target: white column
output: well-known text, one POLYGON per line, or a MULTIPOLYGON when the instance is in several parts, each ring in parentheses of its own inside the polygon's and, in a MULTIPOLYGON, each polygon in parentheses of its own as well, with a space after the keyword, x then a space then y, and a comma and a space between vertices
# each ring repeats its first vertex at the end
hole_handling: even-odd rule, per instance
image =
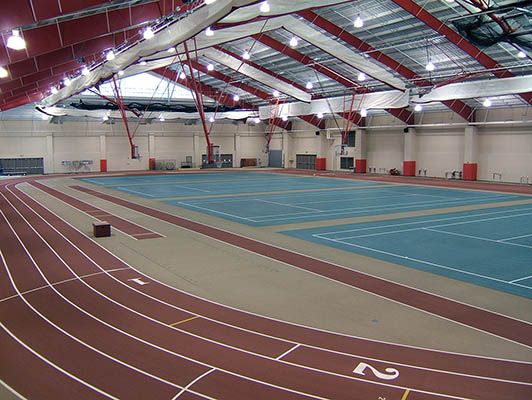
POLYGON ((479 148, 478 139, 478 128, 473 126, 469 126, 465 128, 464 137, 464 163, 468 164, 469 163, 477 163, 478 161, 479 148))
POLYGON ((155 135, 151 133, 150 133, 148 137, 148 148, 149 158, 155 158, 156 145, 155 144, 155 135))
POLYGON ((355 149, 354 158, 357 159, 364 159, 364 161, 367 157, 367 134, 366 130, 358 129, 355 132, 355 149))
POLYGON ((206 148, 202 149, 201 146, 202 143, 200 134, 202 133, 198 132, 194 132, 193 141, 193 167, 200 167, 202 164, 202 160, 201 155, 206 152, 206 148))
POLYGON ((103 135, 100 135, 100 159, 106 159, 106 138, 105 134, 101 134, 103 135))
POLYGON ((240 167, 241 159, 241 137, 240 132, 235 133, 234 142, 234 150, 233 163, 233 167, 240 167))
POLYGON ((408 130, 405 134, 404 139, 404 161, 416 161, 416 130, 413 128, 408 128, 408 130))
POLYGON ((46 136, 46 152, 44 160, 45 160, 44 165, 44 173, 52 173, 56 172, 55 169, 54 150, 53 135, 49 134, 51 135, 46 136))

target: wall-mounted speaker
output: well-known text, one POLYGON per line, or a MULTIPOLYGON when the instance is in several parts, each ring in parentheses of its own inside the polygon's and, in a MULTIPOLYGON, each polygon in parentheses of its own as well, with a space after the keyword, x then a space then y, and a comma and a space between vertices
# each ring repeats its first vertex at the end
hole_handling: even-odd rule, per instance
POLYGON ((320 131, 315 131, 315 135, 318 136, 320 135, 320 131))

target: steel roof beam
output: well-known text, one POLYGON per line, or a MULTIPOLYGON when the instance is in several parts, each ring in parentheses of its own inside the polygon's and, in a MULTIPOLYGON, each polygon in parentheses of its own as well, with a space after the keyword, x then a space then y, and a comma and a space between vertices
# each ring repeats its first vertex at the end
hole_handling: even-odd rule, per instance
MULTIPOLYGON (((305 10, 297 13, 302 17, 313 24, 323 29, 329 33, 341 39, 345 42, 361 51, 395 71, 418 86, 432 86, 431 82, 416 73, 385 54, 379 51, 350 33, 315 13, 309 10, 305 10)), ((474 110, 466 104, 459 100, 457 101, 447 101, 441 102, 469 122, 474 122, 474 110)))
MULTIPOLYGON (((372 91, 352 81, 347 79, 333 71, 316 63, 309 57, 295 50, 284 44, 265 34, 252 35, 254 39, 271 48, 321 73, 347 87, 352 88, 359 93, 368 93, 372 91)), ((413 114, 407 109, 402 109, 398 110, 386 109, 391 114, 407 124, 412 124, 414 121, 413 114)), ((356 121, 364 121, 362 117, 355 118, 356 121)))
MULTIPOLYGON (((411 0, 391 0, 396 4, 411 14, 437 32, 445 36, 447 40, 454 44, 489 70, 493 70, 493 74, 499 78, 511 77, 516 76, 503 66, 472 44, 470 42, 430 13, 411 0)), ((532 104, 532 92, 519 94, 528 104, 532 104)))

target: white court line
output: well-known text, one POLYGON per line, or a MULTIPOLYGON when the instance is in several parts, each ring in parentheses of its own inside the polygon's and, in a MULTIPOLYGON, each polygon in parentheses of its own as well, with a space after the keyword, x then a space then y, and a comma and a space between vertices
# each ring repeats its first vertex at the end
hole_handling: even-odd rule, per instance
POLYGON ((532 236, 532 234, 525 234, 527 235, 523 235, 509 238, 501 239, 497 240, 500 242, 503 242, 518 239, 532 236))
POLYGON ((342 241, 340 240, 322 237, 316 234, 311 236, 313 236, 323 240, 336 242, 348 246, 357 247, 366 250, 402 259, 416 262, 444 269, 450 270, 461 273, 491 280, 503 283, 521 287, 531 290, 532 288, 530 287, 486 276, 479 274, 458 269, 440 264, 430 262, 402 255, 373 248, 342 241))
POLYGON ((299 343, 294 346, 277 357, 274 359, 279 360, 280 360, 295 350, 302 345, 299 343))
POLYGON ((138 194, 142 196, 156 197, 156 196, 143 192, 137 191, 123 187, 118 186, 114 188, 116 190, 138 194))
MULTIPOLYGON (((452 220, 459 219, 474 218, 480 216, 492 215, 497 214, 515 212, 521 211, 532 210, 530 206, 529 208, 525 208, 510 210, 506 210, 474 214, 458 216, 425 220, 417 221, 395 224, 381 225, 369 227, 360 228, 343 230, 339 231, 335 231, 319 234, 322 235, 326 235, 342 233, 370 230, 392 227, 410 225, 422 224, 426 223, 452 220)), ((414 218, 420 218, 418 217, 409 217, 409 219, 414 218)))
POLYGON ((532 278, 532 275, 525 277, 517 279, 516 279, 510 282, 512 283, 524 280, 531 278, 532 278))
POLYGON ((209 212, 228 216, 233 218, 245 220, 252 222, 256 222, 252 219, 235 215, 232 214, 206 208, 191 204, 186 203, 181 201, 180 201, 176 203, 171 203, 174 204, 181 204, 187 207, 190 207, 199 209, 204 210, 209 212))
MULTIPOLYGON (((403 348, 427 351, 437 353, 471 357, 478 359, 494 360, 510 362, 520 364, 530 364, 526 362, 459 353, 449 352, 444 352, 437 350, 420 348, 420 347, 375 340, 356 336, 338 333, 316 328, 312 328, 295 323, 290 323, 277 319, 263 316, 236 308, 225 305, 187 293, 188 296, 236 311, 264 319, 282 323, 319 332, 376 343, 397 346, 403 348)), ((351 354, 322 348, 307 344, 301 344, 304 346, 328 352, 366 359, 376 361, 386 362, 413 368, 444 373, 454 375, 475 377, 481 379, 492 380, 529 385, 527 383, 510 381, 495 378, 491 378, 447 371, 436 370, 424 367, 410 365, 388 360, 373 359, 355 354, 351 354)), ((506 338, 464 324, 426 311, 415 308, 367 291, 359 289, 364 292, 416 310, 487 334, 518 344, 522 344, 506 338)), ((169 289, 185 293, 167 285, 148 276, 128 264, 89 237, 85 237, 91 242, 138 273, 148 278, 169 289)), ((296 343, 296 342, 258 332, 253 331, 204 316, 202 318, 208 320, 243 331, 256 334, 265 337, 275 339, 289 343, 296 343)), ((177 310, 192 312, 190 311, 166 302, 142 292, 128 285, 109 274, 110 278, 138 293, 177 310)), ((521 320, 477 307, 466 304, 459 301, 454 300, 456 303, 461 304, 528 324, 529 322, 521 320)), ((58 233, 75 248, 83 254, 94 264, 101 269, 99 266, 68 239, 59 232, 58 233)), ((41 205, 45 209, 76 231, 79 232, 79 230, 47 208, 41 205)), ((226 243, 198 232, 193 231, 187 228, 180 228, 195 234, 220 242, 226 243)), ((167 221, 147 214, 142 214, 166 223, 172 226, 176 224, 167 221)), ((36 215, 57 232, 57 229, 44 219, 40 214, 36 215)), ((446 297, 435 295, 419 289, 415 289, 421 292, 433 295, 433 296, 450 300, 446 297)), ((353 287, 326 277, 324 279, 330 280, 345 286, 353 287)), ((346 268, 337 264, 332 264, 345 270, 346 268)), ((19 196, 15 195, 22 203, 26 204, 19 196)), ((276 261, 270 257, 261 255, 262 257, 276 261)), ((145 208, 160 211, 156 209, 144 206, 145 208)), ((292 266, 281 261, 277 261, 283 264, 292 266)), ((306 271, 308 273, 319 276, 320 275, 306 271)), ((192 222, 191 220, 184 218, 182 219, 192 222)), ((227 244, 232 247, 238 247, 233 245, 227 244)), ((372 276, 369 273, 363 275, 372 276)), ((119 204, 120 207, 128 208, 119 204)), ((308 257, 313 259, 320 260, 312 257, 308 257)), ((250 250, 242 249, 248 252, 250 250)), ((384 278, 384 281, 390 282, 384 278)), ((405 285, 400 286, 409 287, 405 285)), ((29 194, 28 197, 32 198, 29 194)))
POLYGON ((207 193, 211 193, 213 191, 207 190, 196 188, 194 188, 186 186, 179 184, 174 184, 170 183, 169 185, 175 186, 186 189, 190 190, 194 190, 203 192, 207 193))
POLYGON ((22 395, 15 390, 5 382, 1 379, 0 380, 0 385, 4 386, 7 390, 17 397, 22 400, 27 400, 27 398, 22 395))
MULTIPOLYGON (((176 400, 180 395, 184 393, 194 384, 200 380, 204 377, 213 372, 216 371, 216 368, 213 368, 209 370, 197 377, 193 380, 187 385, 178 393, 172 398, 172 400, 176 400)), ((216 400, 214 398, 210 398, 209 396, 209 400, 210 399, 216 400)))
POLYGON ((523 245, 515 243, 507 243, 492 239, 484 238, 476 236, 446 231, 434 229, 431 227, 423 227, 419 229, 432 231, 445 234, 463 237, 479 240, 491 242, 505 245, 509 245, 521 247, 528 248, 532 249, 532 246, 523 245))
MULTIPOLYGON (((361 238, 376 236, 399 233, 424 229, 427 230, 432 230, 440 232, 445 233, 472 238, 480 240, 484 240, 501 244, 517 246, 521 247, 532 248, 532 246, 530 246, 513 243, 500 242, 500 241, 493 239, 488 239, 470 235, 455 233, 444 231, 434 229, 434 228, 452 226, 482 222, 494 220, 511 218, 516 217, 521 217, 525 215, 532 215, 532 213, 522 213, 520 214, 495 217, 482 219, 471 221, 465 221, 448 224, 442 224, 424 227, 420 227, 400 230, 390 231, 361 235, 338 237, 335 239, 343 240, 361 238)), ((324 234, 318 234, 321 236, 329 234, 328 232, 324 234)))
POLYGON ((316 212, 321 212, 321 210, 314 209, 306 207, 302 207, 300 206, 283 203, 272 201, 261 199, 254 199, 257 201, 278 205, 296 208, 300 208, 306 210, 316 212))
MULTIPOLYGON (((342 215, 352 215, 361 214, 365 211, 377 211, 386 210, 394 213, 396 210, 414 208, 420 206, 429 205, 432 207, 437 204, 443 204, 444 206, 459 202, 459 206, 467 203, 486 200, 490 200, 491 198, 477 198, 461 201, 463 200, 447 201, 431 201, 411 203, 405 206, 398 206, 387 204, 388 205, 347 208, 343 208, 340 212, 339 210, 327 212, 323 211, 319 216, 333 215, 337 215, 341 218, 347 218, 342 215), (363 212, 351 212, 351 210, 363 210, 363 212)), ((254 218, 255 222, 264 222, 260 219, 267 219, 268 221, 279 220, 285 220, 288 218, 274 218, 277 217, 289 216, 293 214, 262 215, 254 218)), ((316 215, 308 215, 305 217, 311 218, 316 215)), ((306 216, 298 216, 298 218, 303 218, 306 216)))

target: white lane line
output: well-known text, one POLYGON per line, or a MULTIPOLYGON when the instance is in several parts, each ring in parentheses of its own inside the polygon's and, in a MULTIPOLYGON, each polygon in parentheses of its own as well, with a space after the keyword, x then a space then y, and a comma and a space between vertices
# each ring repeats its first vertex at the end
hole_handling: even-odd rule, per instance
MULTIPOLYGON (((527 210, 532 210, 532 207, 515 210, 507 210, 475 214, 441 218, 425 220, 394 224, 382 225, 360 228, 343 230, 339 231, 333 231, 320 234, 322 235, 326 235, 342 233, 370 230, 400 226, 422 224, 426 223, 435 222, 445 221, 458 219, 473 218, 480 216, 491 215, 505 213, 527 210)), ((410 217, 407 219, 416 218, 420 218, 418 217, 410 217)))
MULTIPOLYGON (((521 364, 529 364, 526 362, 489 357, 464 354, 460 353, 446 352, 430 349, 426 349, 414 346, 402 345, 349 335, 340 334, 321 329, 307 327, 302 325, 262 316, 225 305, 193 295, 187 294, 189 296, 220 306, 250 315, 261 318, 319 332, 322 332, 374 343, 383 343, 409 349, 421 350, 430 352, 470 357, 481 359, 503 361, 521 364)), ((375 359, 362 356, 355 354, 351 354, 323 348, 307 344, 301 343, 301 345, 311 348, 327 352, 360 358, 368 360, 384 362, 397 365, 428 371, 460 376, 474 377, 480 379, 530 385, 527 383, 496 378, 472 375, 468 374, 449 371, 445 371, 401 363, 395 361, 375 359)), ((204 316, 202 318, 222 325, 231 327, 242 331, 259 335, 263 337, 271 338, 289 343, 298 343, 296 342, 239 327, 204 316)), ((179 307, 156 298, 127 285, 113 276, 109 274, 109 277, 130 289, 155 301, 181 311, 191 312, 190 310, 179 307)), ((140 274, 141 274, 153 280, 162 286, 177 292, 185 293, 147 276, 111 253, 105 248, 91 238, 85 237, 106 252, 140 274)), ((407 308, 411 308, 449 321, 461 325, 519 344, 518 342, 460 323, 438 315, 403 304, 407 308)), ((528 324, 528 322, 520 320, 480 308, 456 301, 457 303, 462 304, 518 321, 523 322, 528 324)), ((44 206, 41 206, 73 229, 79 232, 79 230, 44 206)), ((87 257, 92 263, 101 268, 75 245, 71 242, 59 232, 58 233, 62 236, 75 248, 87 257)), ((281 362, 303 368, 308 368, 320 372, 328 373, 327 371, 323 371, 280 360, 281 362)), ((158 217, 149 216, 152 218, 163 221, 172 226, 176 225, 158 217)), ((49 222, 44 219, 41 215, 37 214, 37 216, 47 223, 53 229, 57 231, 49 222)), ((201 236, 210 237, 186 228, 182 228, 192 233, 195 233, 201 236)), ((362 291, 376 296, 380 298, 387 298, 363 290, 362 291)), ((219 342, 221 346, 232 348, 232 347, 219 342)), ((334 281, 340 284, 350 287, 352 286, 340 282, 334 281)), ((19 196, 15 195, 22 203, 26 204, 19 196)), ((248 353, 255 354, 245 350, 236 349, 248 353)), ((239 376, 228 371, 220 370, 237 376, 239 376)), ((218 343, 206 338, 202 339, 216 343, 218 343)), ((394 300, 386 299, 399 304, 402 304, 394 300)), ((268 358, 267 356, 258 355, 259 357, 268 358)), ((211 240, 221 241, 212 237, 211 240)), ((447 299, 445 297, 434 295, 434 296, 447 299)), ((334 265, 345 269, 346 268, 335 264, 334 265)), ((94 291, 98 293, 97 290, 89 286, 94 291)), ((188 332, 177 329, 182 332, 189 334, 188 332)), ((149 207, 145 208, 160 211, 149 207)), ((421 292, 429 294, 430 293, 420 290, 421 292)), ((270 259, 270 257, 264 256, 260 256, 270 259)), ((143 317, 150 319, 147 315, 143 317)), ((325 279, 333 281, 332 279, 326 278, 325 279)), ((118 304, 115 300, 110 300, 118 304)), ((85 285, 87 283, 80 281, 85 285)), ((280 263, 290 265, 283 262, 280 263)), ((229 246, 236 247, 234 245, 229 246)), ((318 276, 317 274, 311 273, 318 276)), ((186 219, 188 221, 193 221, 186 219)))
POLYGON ((532 249, 532 246, 525 245, 514 243, 501 242, 497 240, 479 237, 477 236, 458 233, 441 230, 435 229, 431 227, 423 227, 419 229, 426 230, 456 236, 469 238, 477 240, 486 241, 499 244, 516 246, 521 247, 528 248, 532 249))
POLYGON ((197 377, 193 380, 187 385, 178 393, 172 398, 172 400, 176 400, 182 394, 186 392, 190 387, 203 378, 214 371, 218 370, 215 368, 213 368, 209 370, 197 377))
POLYGON ((532 232, 531 234, 522 235, 508 238, 502 239, 497 240, 500 242, 503 242, 518 239, 527 237, 531 237, 532 236, 532 232))
MULTIPOLYGON (((25 304, 36 314, 42 319, 59 331, 68 337, 98 354, 134 371, 158 381, 180 389, 183 387, 181 386, 149 373, 114 357, 96 348, 71 334, 47 318, 32 305, 21 293, 12 276, 2 251, 0 249, 0 256, 10 279, 11 284, 25 304)), ((111 325, 104 322, 75 304, 58 291, 48 280, 12 226, 2 211, 0 209, 0 213, 17 239, 31 261, 43 279, 56 294, 67 303, 93 319, 107 326, 111 327, 111 325)), ((32 229, 34 230, 32 226, 21 216, 32 229)), ((64 264, 64 261, 54 252, 57 256, 64 264)), ((47 244, 37 232, 36 234, 47 244)), ((66 268, 70 268, 65 264, 66 268)), ((88 384, 92 389, 92 385, 88 384)), ((4 198, 6 197, 2 194, 4 198)))
MULTIPOLYGON (((59 297, 72 306, 96 321, 130 338, 153 348, 194 363, 211 368, 215 368, 221 371, 237 377, 257 383, 300 395, 320 400, 328 400, 320 396, 314 395, 285 387, 220 368, 178 353, 155 344, 129 333, 93 315, 71 301, 63 295, 52 286, 49 286, 59 297)), ((92 350, 136 371, 162 382, 182 390, 182 386, 170 382, 121 361, 95 348, 70 334, 47 319, 28 303, 32 310, 59 330, 78 342, 86 346, 92 350)), ((253 355, 257 357, 271 360, 271 358, 258 354, 231 346, 172 327, 172 328, 193 337, 225 347, 253 355)), ((151 321, 162 325, 168 328, 168 325, 127 307, 104 295, 93 288, 82 280, 79 281, 83 284, 106 299, 131 312, 151 321)), ((62 263, 76 276, 74 272, 65 262, 34 228, 4 195, 0 193, 4 198, 34 232, 51 250, 62 263)), ((4 215, 4 218, 39 273, 46 282, 50 284, 9 222, 4 215)), ((330 375, 346 378, 345 375, 338 374, 327 371, 322 371, 309 367, 298 365, 293 365, 298 368, 313 370, 330 375)), ((31 208, 29 209, 42 219, 57 232, 58 231, 31 208)), ((205 397, 200 393, 190 391, 202 397, 205 397)), ((357 380, 362 380, 357 378, 347 377, 348 379, 357 380)), ((88 256, 78 249, 82 255, 83 254, 90 260, 88 256)), ((66 238, 64 239, 77 248, 66 238)), ((29 206, 19 198, 28 208, 29 206)), ((91 261, 96 265, 95 261, 91 261)), ((0 212, 3 216, 1 209, 0 212)), ((26 302, 25 298, 22 299, 26 302)))
POLYGON ((4 386, 7 390, 17 397, 22 400, 27 400, 27 398, 22 395, 15 390, 5 382, 1 379, 0 380, 0 385, 4 386))
MULTIPOLYGON (((22 346, 43 361, 67 376, 96 392, 106 397, 117 400, 119 399, 87 382, 65 370, 36 351, 20 339, 13 333, 0 321, 0 325, 4 331, 22 346)), ((32 306, 21 293, 14 281, 2 251, 0 249, 0 257, 7 273, 12 286, 17 292, 25 304, 43 319, 50 323, 53 327, 55 325, 45 317, 32 306)), ((3 212, 0 209, 0 213, 4 219, 12 229, 3 212)), ((62 330, 58 327, 57 327, 60 331, 62 330)))
MULTIPOLYGON (((103 271, 85 275, 77 277, 78 276, 64 280, 53 283, 51 286, 56 286, 65 283, 69 282, 94 276, 99 275, 106 274, 109 272, 114 272, 124 270, 129 270, 129 267, 123 267, 125 268, 120 268, 103 271)), ((24 295, 37 291, 48 288, 50 287, 48 285, 44 285, 33 289, 22 292, 22 295, 24 295)), ((18 294, 10 296, 0 299, 0 303, 9 300, 13 298, 17 298, 20 296, 18 294)))
MULTIPOLYGON (((343 245, 360 248, 366 250, 398 258, 402 260, 414 261, 419 263, 428 265, 461 273, 499 282, 512 285, 517 286, 531 290, 532 288, 527 286, 522 285, 483 275, 474 273, 451 267, 440 264, 430 262, 407 256, 381 250, 369 247, 347 242, 340 240, 322 237, 318 235, 311 235, 313 236, 327 241, 331 241, 339 243, 343 245)), ((528 347, 532 347, 524 344, 521 345, 528 347)))
POLYGON ((279 356, 274 359, 279 360, 280 360, 295 350, 302 345, 299 343, 297 344, 288 350, 283 353, 279 356))

